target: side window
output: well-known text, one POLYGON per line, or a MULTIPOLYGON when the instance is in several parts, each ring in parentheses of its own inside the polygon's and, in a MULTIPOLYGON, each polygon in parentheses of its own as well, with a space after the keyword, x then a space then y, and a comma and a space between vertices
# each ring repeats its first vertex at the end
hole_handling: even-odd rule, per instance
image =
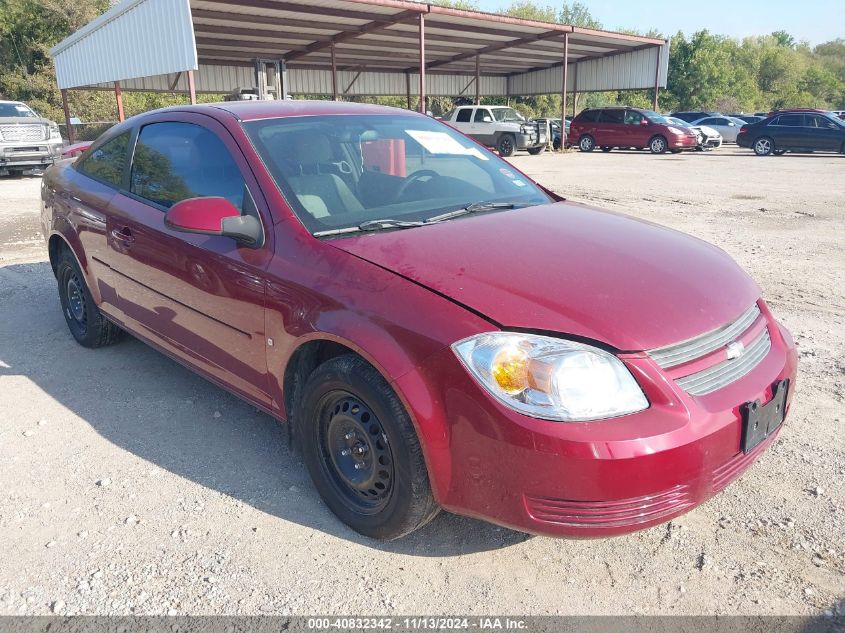
POLYGON ((837 129, 835 123, 825 117, 816 115, 807 115, 806 118, 809 119, 807 125, 818 128, 825 129, 837 129))
POLYGON ((125 165, 127 160, 130 132, 125 132, 97 148, 82 161, 77 167, 79 171, 94 178, 118 187, 122 186, 125 165))
POLYGON ((478 108, 475 112, 474 118, 474 122, 492 122, 493 119, 490 113, 490 111, 485 108, 478 108))
POLYGON ((604 123, 617 124, 624 124, 624 110, 618 109, 609 109, 607 110, 603 110, 601 114, 600 122, 604 123))
POLYGON ((137 141, 131 169, 131 192, 139 196, 168 208, 179 201, 194 197, 218 196, 226 198, 243 211, 245 182, 237 165, 223 142, 211 131, 198 125, 178 122, 150 123, 142 128, 137 141))
POLYGON ((624 120, 625 124, 630 125, 640 125, 644 118, 642 114, 638 112, 630 110, 626 110, 624 120))
POLYGON ((579 114, 580 121, 589 122, 595 122, 598 120, 600 112, 599 110, 586 110, 579 114))
POLYGON ((458 110, 457 116, 455 120, 457 122, 471 122, 472 110, 471 108, 463 108, 458 110))
POLYGON ((720 119, 711 117, 705 119, 698 124, 701 125, 720 125, 719 120, 720 119))
POLYGON ((794 127, 798 127, 803 126, 803 115, 797 114, 786 114, 779 117, 777 125, 783 126, 794 127))

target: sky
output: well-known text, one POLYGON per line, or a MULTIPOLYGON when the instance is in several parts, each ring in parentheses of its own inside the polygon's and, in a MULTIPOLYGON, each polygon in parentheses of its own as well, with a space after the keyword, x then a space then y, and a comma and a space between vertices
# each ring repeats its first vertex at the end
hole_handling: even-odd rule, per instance
MULTIPOLYGON (((778 30, 787 30, 797 41, 806 40, 814 45, 838 38, 845 38, 845 0, 723 0, 708 0, 701 2, 679 0, 581 0, 606 29, 634 28, 644 32, 654 28, 666 35, 671 36, 681 29, 687 34, 706 28, 714 33, 738 37, 769 34, 778 30)), ((485 11, 498 11, 510 5, 510 0, 478 0, 479 9, 485 11)), ((533 0, 540 5, 560 6, 561 2, 554 0, 533 0)))

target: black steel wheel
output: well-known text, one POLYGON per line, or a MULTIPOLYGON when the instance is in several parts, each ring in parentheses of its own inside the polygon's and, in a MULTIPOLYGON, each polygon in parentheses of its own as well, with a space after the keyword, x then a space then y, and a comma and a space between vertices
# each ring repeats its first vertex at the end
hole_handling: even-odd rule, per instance
POLYGON ((314 484, 326 504, 342 521, 361 534, 378 539, 396 539, 428 523, 440 510, 433 497, 419 439, 413 424, 401 401, 381 374, 358 355, 349 354, 330 359, 315 369, 304 385, 301 400, 294 413, 294 435, 314 484))
POLYGON ((497 145, 497 149, 500 155, 506 157, 512 156, 516 150, 515 138, 509 134, 505 134, 500 137, 497 145))
POLYGON ((335 391, 327 394, 320 406, 319 435, 321 464, 337 491, 355 511, 363 513, 375 513, 385 507, 393 491, 394 468, 393 457, 389 441, 380 421, 371 409, 357 397, 344 391, 335 391))
POLYGON ((82 273, 72 253, 67 248, 63 249, 56 267, 56 276, 58 284, 58 292, 63 314, 71 334, 78 343, 86 347, 95 348, 111 344, 121 338, 123 331, 104 317, 98 308, 89 290, 82 273))

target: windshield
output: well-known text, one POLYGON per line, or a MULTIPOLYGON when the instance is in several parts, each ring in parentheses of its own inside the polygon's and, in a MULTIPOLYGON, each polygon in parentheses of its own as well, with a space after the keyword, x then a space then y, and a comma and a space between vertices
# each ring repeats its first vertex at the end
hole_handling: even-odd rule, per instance
POLYGON ((19 103, 0 103, 0 117, 22 117, 37 118, 37 115, 26 105, 19 103))
POLYGON ((525 121, 524 117, 515 110, 511 108, 491 108, 492 114, 496 121, 501 122, 506 122, 525 121))
POLYGON ((674 125, 686 128, 692 128, 693 126, 689 123, 681 119, 674 117, 665 117, 668 122, 674 125))
POLYGON ((642 113, 645 116, 653 123, 666 125, 671 123, 668 118, 656 112, 644 110, 642 113))
POLYGON ((371 221, 388 219, 409 222, 424 220, 478 203, 511 203, 515 208, 547 203, 551 201, 544 192, 504 161, 442 123, 428 117, 385 115, 344 115, 275 118, 243 123, 244 127, 281 191, 305 226, 313 233, 356 227, 371 221))

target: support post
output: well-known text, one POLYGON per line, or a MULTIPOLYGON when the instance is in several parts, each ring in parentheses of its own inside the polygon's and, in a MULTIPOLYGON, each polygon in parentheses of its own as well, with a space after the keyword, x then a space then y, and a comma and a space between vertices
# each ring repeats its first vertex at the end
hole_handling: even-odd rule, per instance
POLYGON ((560 151, 563 152, 566 144, 566 128, 565 124, 566 116, 567 94, 568 69, 569 49, 569 33, 564 33, 564 51, 562 69, 561 105, 561 138, 560 151))
POLYGON ((419 18, 419 109, 421 113, 426 114, 426 96, 425 75, 426 71, 425 60, 425 19, 424 14, 420 13, 419 18))
POLYGON ((411 89, 410 72, 406 70, 405 74, 406 84, 407 105, 407 109, 410 110, 412 109, 411 93, 411 89))
POLYGON ((480 56, 476 54, 475 61, 475 104, 480 106, 480 56))
POLYGON ((330 47, 331 57, 332 88, 333 98, 334 102, 339 100, 338 95, 337 73, 336 56, 336 48, 333 40, 330 47))
POLYGON ((284 100, 288 98, 288 82, 286 61, 284 59, 280 59, 278 63, 279 73, 277 80, 279 94, 276 98, 284 100))
POLYGON ((75 142, 75 131, 71 122, 66 89, 61 89, 62 104, 65 120, 68 140, 71 145, 75 142))
POLYGON ((188 86, 189 90, 190 102, 192 105, 197 103, 195 81, 194 74, 194 70, 188 70, 187 72, 188 86))
POLYGON ((578 65, 577 60, 574 64, 573 73, 573 96, 572 113, 573 119, 576 115, 577 105, 579 95, 577 90, 578 76, 578 65))
POLYGON ((118 119, 121 123, 125 120, 125 116, 123 103, 122 96, 122 90, 119 81, 114 81, 114 87, 117 107, 118 113, 118 119))
POLYGON ((657 57, 655 73, 654 93, 653 106, 653 111, 658 112, 659 83, 662 51, 663 46, 658 46, 657 51, 657 57))

